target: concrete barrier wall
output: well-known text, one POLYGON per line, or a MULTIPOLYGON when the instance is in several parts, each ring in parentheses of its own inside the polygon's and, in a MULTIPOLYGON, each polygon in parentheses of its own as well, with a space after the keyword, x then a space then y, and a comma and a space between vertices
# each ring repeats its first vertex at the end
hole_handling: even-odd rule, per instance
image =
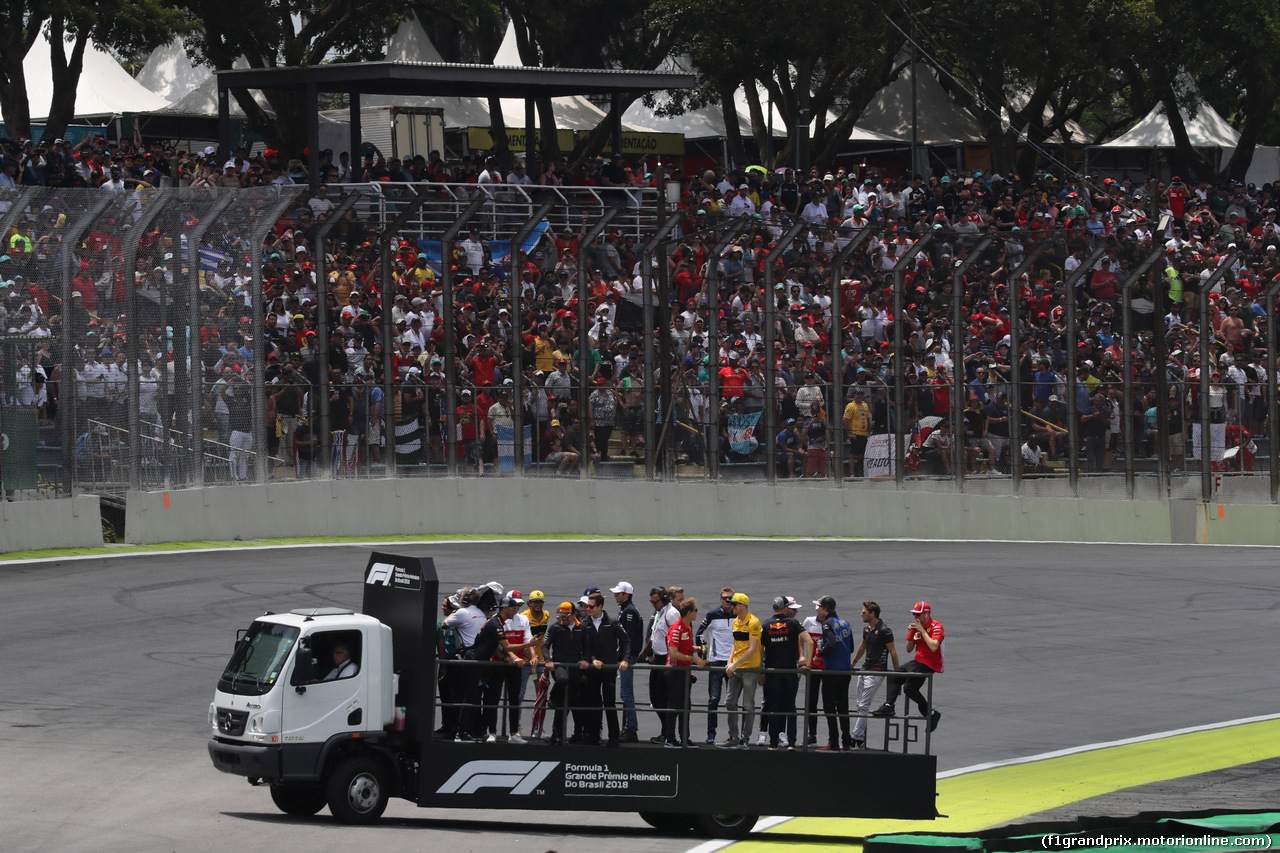
POLYGON ((0 501, 0 553, 57 548, 82 547, 99 547, 103 545, 102 526, 98 496, 81 495, 74 498, 24 501, 0 501))
MULTIPOLYGON (((254 539, 270 537, 357 536, 425 534, 775 535, 1165 543, 1180 540, 1172 528, 1170 504, 1159 502, 967 495, 897 492, 892 484, 848 489, 751 485, 621 483, 561 480, 432 479, 412 480, 329 481, 128 494, 126 541, 139 544, 173 541, 254 539)), ((1196 527, 1187 528, 1184 514, 1180 541, 1195 541, 1196 527)))

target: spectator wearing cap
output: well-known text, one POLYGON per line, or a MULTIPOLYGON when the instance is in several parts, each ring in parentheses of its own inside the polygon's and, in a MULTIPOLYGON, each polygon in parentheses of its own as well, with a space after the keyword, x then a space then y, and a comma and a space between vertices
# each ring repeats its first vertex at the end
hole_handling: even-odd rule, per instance
POLYGON ((620 670, 618 678, 620 695, 623 707, 622 731, 619 736, 620 743, 634 743, 638 741, 638 721, 635 708, 634 683, 634 667, 645 644, 645 623, 633 601, 634 589, 630 582, 622 581, 610 590, 620 608, 615 622, 627 633, 629 643, 628 668, 620 670))
POLYGON ((566 707, 579 705, 579 687, 582 682, 582 671, 579 666, 582 656, 582 636, 574 631, 576 624, 573 603, 564 600, 557 608, 555 619, 547 628, 543 648, 543 653, 551 680, 548 704, 554 711, 551 737, 549 743, 554 746, 562 743, 564 739, 566 707))
POLYGON ((716 745, 723 748, 747 748, 755 721, 756 708, 755 697, 760 677, 762 624, 750 611, 750 598, 744 593, 735 591, 729 603, 734 613, 733 633, 734 647, 725 669, 729 682, 727 712, 729 733, 727 739, 716 745))
MULTIPOLYGON (((914 659, 898 670, 905 673, 938 674, 943 673, 943 643, 946 635, 942 624, 932 617, 930 603, 920 600, 911 608, 912 620, 906 632, 906 650, 909 654, 914 653, 914 659)), ((888 681, 888 695, 885 703, 872 714, 876 716, 894 716, 897 698, 904 690, 909 702, 914 701, 922 716, 929 716, 929 731, 935 730, 941 716, 940 712, 931 709, 921 690, 921 680, 889 676, 888 681)), ((904 716, 909 710, 909 704, 904 711, 904 716)))
POLYGON ((547 463, 556 465, 556 474, 563 474, 567 471, 575 470, 578 466, 580 457, 578 452, 564 448, 562 439, 565 431, 560 420, 552 418, 549 429, 543 440, 543 444, 546 449, 545 459, 547 463))
POLYGON ((798 430, 797 420, 793 418, 787 418, 782 429, 777 435, 775 439, 777 471, 778 475, 785 478, 796 477, 802 475, 805 456, 798 430))

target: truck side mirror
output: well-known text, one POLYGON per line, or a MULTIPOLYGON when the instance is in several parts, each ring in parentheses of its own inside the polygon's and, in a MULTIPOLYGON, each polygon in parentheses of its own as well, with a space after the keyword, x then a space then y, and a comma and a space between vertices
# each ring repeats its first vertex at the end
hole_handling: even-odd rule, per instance
POLYGON ((313 656, 308 638, 302 638, 297 645, 295 655, 295 663, 292 682, 300 693, 305 691, 304 685, 316 681, 316 663, 313 656))

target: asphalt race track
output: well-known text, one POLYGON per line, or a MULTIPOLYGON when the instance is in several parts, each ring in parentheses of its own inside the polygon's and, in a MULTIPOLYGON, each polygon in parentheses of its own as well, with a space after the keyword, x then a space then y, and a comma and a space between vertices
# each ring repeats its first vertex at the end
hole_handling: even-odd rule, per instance
MULTIPOLYGON (((876 599, 900 638, 912 603, 926 598, 947 630, 945 674, 935 682, 935 703, 944 715, 933 742, 941 770, 1272 712, 1280 705, 1280 689, 1264 661, 1279 627, 1275 549, 879 542, 689 541, 510 542, 382 546, 435 558, 443 589, 494 579, 521 590, 544 589, 550 606, 579 596, 585 586, 632 581, 644 613, 648 586, 678 583, 709 606, 723 584, 749 593, 756 615, 767 616, 773 595, 789 594, 804 602, 832 593, 855 626, 862 598, 876 599)), ((205 751, 208 701, 239 629, 264 611, 333 604, 357 607, 368 548, 343 546, 127 556, 0 566, 0 605, 5 689, 0 697, 0 802, 0 848, 23 853, 264 849, 341 853, 359 850, 494 851, 683 851, 697 840, 656 836, 634 815, 508 811, 500 815, 422 810, 395 800, 379 826, 340 828, 324 812, 314 820, 295 820, 276 811, 266 790, 213 770, 205 751)), ((642 719, 642 736, 655 734, 655 721, 642 719)))

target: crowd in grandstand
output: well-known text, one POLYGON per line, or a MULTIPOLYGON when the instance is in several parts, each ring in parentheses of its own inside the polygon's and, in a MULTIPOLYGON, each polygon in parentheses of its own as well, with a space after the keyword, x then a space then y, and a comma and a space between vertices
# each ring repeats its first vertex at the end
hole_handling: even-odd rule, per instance
MULTIPOLYGON (((867 172, 755 168, 665 174, 679 184, 682 221, 663 258, 670 280, 671 369, 682 459, 745 462, 775 453, 779 476, 830 476, 833 446, 842 442, 849 476, 861 476, 867 437, 895 430, 892 340, 896 323, 904 332, 905 432, 916 434, 918 460, 937 473, 951 473, 955 457, 970 471, 1006 472, 1016 452, 1030 471, 1049 471, 1068 454, 1068 395, 1074 395, 1080 449, 1090 471, 1112 471, 1125 432, 1132 431, 1138 456, 1156 456, 1162 427, 1176 468, 1197 413, 1200 371, 1208 370, 1211 420, 1257 434, 1265 421, 1267 287, 1280 275, 1280 246, 1272 188, 1217 181, 1098 179, 1084 175, 963 173, 895 178, 867 172), (730 419, 774 405, 778 432, 755 447, 730 442, 730 419), (893 268, 905 259, 903 311, 893 317, 893 268), (831 270, 833 256, 864 231, 871 232, 842 269, 831 270), (1124 406, 1121 381, 1126 347, 1132 355, 1133 400, 1124 406), (1209 327, 1201 329, 1200 284, 1227 265, 1207 294, 1209 327), (953 424, 954 373, 963 372, 963 420, 953 424), (764 293, 765 257, 779 247, 773 292, 764 293), (774 352, 765 352, 766 300, 774 302, 774 352), (1122 292, 1129 283, 1133 337, 1124 341, 1122 292), (1011 357, 1010 309, 1020 311, 1019 357, 1011 357), (1101 247, 1106 250, 1067 293, 1066 282, 1101 247), (716 253, 727 223, 740 221, 745 230, 716 253), (1132 283, 1130 277, 1152 250, 1162 250, 1157 263, 1132 283), (1024 447, 1008 447, 1012 419, 1021 419, 1024 447), (955 300, 961 302, 961 348, 953 347, 955 300), (1200 364, 1200 334, 1211 335, 1210 364, 1200 364), (776 247, 793 222, 806 223, 790 245, 776 247), (719 381, 720 412, 710 411, 712 370, 719 381), (1022 411, 1010 410, 1011 384, 1020 384, 1022 411), (1157 424, 1158 394, 1167 394, 1166 422, 1157 424), (1067 329, 1067 300, 1076 302, 1076 330, 1067 329), (832 318, 833 281, 840 290, 840 316, 832 318), (1077 376, 1066 376, 1071 347, 1075 347, 1077 376), (935 237, 923 252, 911 248, 925 233, 935 237), (767 388, 768 359, 775 361, 775 389, 767 388), (1047 242, 1025 274, 1013 272, 1047 242), (837 382, 843 411, 831 411, 837 382)), ((263 340, 254 341, 249 227, 212 227, 202 241, 223 260, 201 274, 197 360, 174 359, 174 318, 187 313, 185 232, 197 220, 160 216, 139 240, 134 269, 124 269, 123 241, 151 186, 271 187, 307 183, 303 161, 270 150, 257 154, 120 145, 97 141, 9 144, 0 180, 0 215, 11 214, 0 257, 0 322, 9 334, 33 339, 8 371, 10 397, 53 420, 68 382, 75 385, 78 431, 90 420, 127 426, 126 290, 139 294, 138 404, 143 424, 177 426, 188 370, 201 372, 205 427, 233 450, 232 476, 244 480, 255 430, 266 429, 270 452, 307 475, 318 457, 318 411, 326 405, 339 468, 379 463, 389 430, 407 435, 403 464, 444 462, 447 414, 452 409, 465 470, 490 472, 498 462, 497 427, 511 427, 516 406, 532 432, 532 457, 558 470, 644 456, 646 384, 658 384, 660 364, 645 364, 645 330, 636 320, 645 233, 608 232, 589 244, 583 239, 593 211, 584 207, 568 226, 547 229, 519 268, 489 245, 504 234, 501 217, 488 217, 432 261, 418 242, 439 234, 392 234, 394 302, 381 305, 380 219, 350 207, 318 248, 314 237, 355 183, 446 182, 471 185, 500 202, 505 183, 538 198, 539 187, 589 187, 610 205, 609 190, 653 187, 657 161, 596 157, 570 173, 563 162, 532 165, 416 157, 401 161, 371 154, 357 164, 323 151, 319 189, 294 188, 295 200, 269 231, 262 248, 263 340), (63 243, 91 188, 116 195, 118 202, 71 245, 63 243), (446 353, 441 262, 454 267, 454 351, 446 353), (317 303, 328 301, 330 377, 319 376, 317 303), (266 362, 262 406, 251 406, 253 360, 266 362), (578 300, 588 300, 587 353, 579 353, 578 300), (69 252, 73 278, 70 304, 62 304, 62 268, 69 252), (519 401, 511 368, 516 348, 523 350, 519 401), (456 394, 446 400, 446 359, 453 360, 456 394), (17 190, 38 189, 38 201, 21 206, 17 190), (382 317, 390 311, 394 338, 384 341, 382 317), (589 385, 587 411, 579 411, 579 384, 589 385), (62 327, 70 326, 73 351, 63 352, 62 327), (384 377, 386 346, 395 376, 384 377)))

